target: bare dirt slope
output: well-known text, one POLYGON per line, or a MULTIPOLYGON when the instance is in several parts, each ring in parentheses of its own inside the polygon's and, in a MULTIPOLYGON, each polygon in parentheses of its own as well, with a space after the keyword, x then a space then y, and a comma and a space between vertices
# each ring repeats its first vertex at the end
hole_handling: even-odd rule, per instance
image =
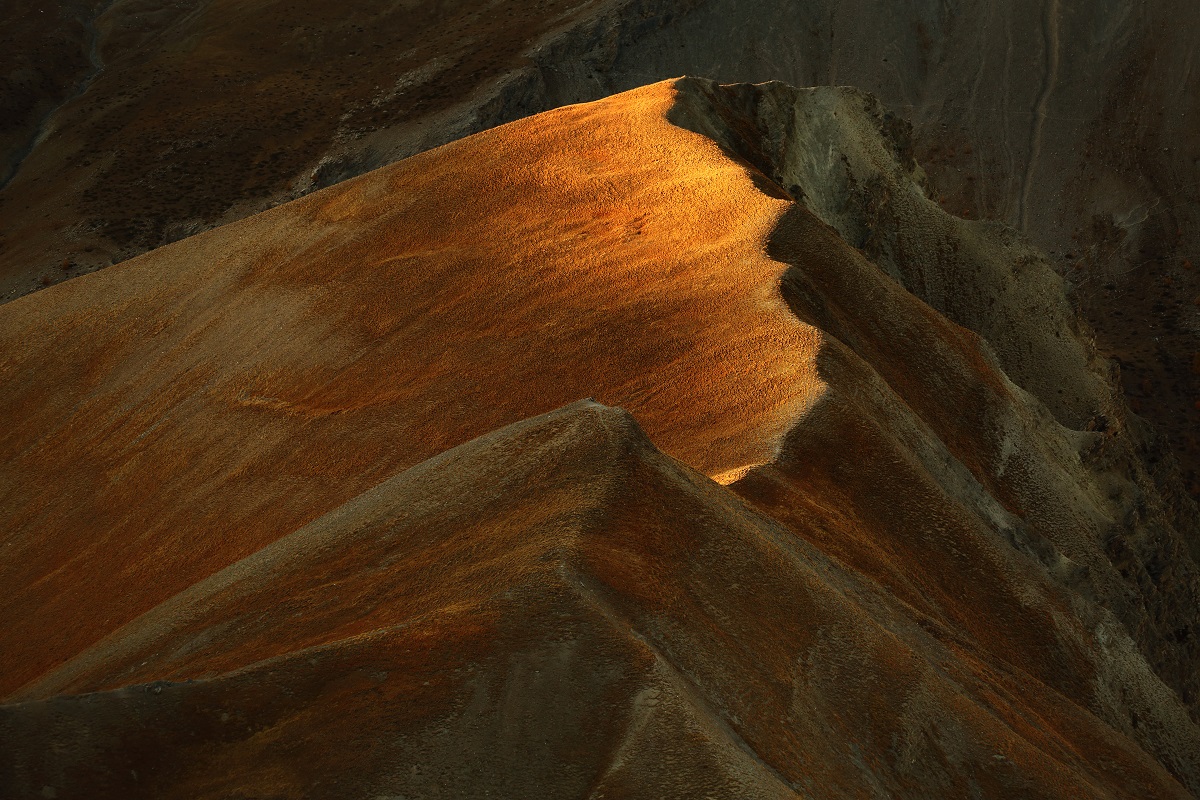
POLYGON ((4 740, 17 757, 4 777, 23 794, 68 785, 108 786, 111 795, 228 795, 232 780, 254 795, 365 791, 521 794, 534 777, 561 794, 658 795, 664 783, 741 795, 995 795, 1170 796, 1200 789, 1197 568, 1187 540, 1196 510, 1146 467, 1142 437, 1046 259, 1006 227, 952 218, 923 195, 905 126, 858 90, 733 86, 683 79, 552 112, 483 133, 0 307, 0 408, 19 424, 0 434, 0 508, 5 518, 0 637, 4 740), (587 405, 436 455, 471 439, 586 396, 630 410, 662 456, 622 414, 587 405), (536 775, 510 771, 526 742, 541 742, 536 775), (680 756, 647 763, 664 746, 680 756))

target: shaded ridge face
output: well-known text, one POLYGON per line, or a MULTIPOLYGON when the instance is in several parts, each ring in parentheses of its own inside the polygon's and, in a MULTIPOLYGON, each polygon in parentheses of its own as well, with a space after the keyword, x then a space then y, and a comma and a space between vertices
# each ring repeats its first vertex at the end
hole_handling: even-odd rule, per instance
POLYGON ((0 779, 17 797, 88 789, 93 796, 414 796, 1185 797, 1200 791, 1197 673, 1197 569, 1189 543, 1195 513, 1168 472, 1147 472, 1141 435, 1047 261, 1008 228, 950 217, 925 197, 900 124, 858 90, 732 86, 685 78, 505 125, 0 307, 0 404, 23 423, 0 436, 5 598, 0 609, 0 749, 11 753, 0 779))
MULTIPOLYGON (((1043 255, 1002 225, 967 221, 944 214, 924 197, 907 127, 868 95, 851 90, 797 89, 780 84, 726 87, 705 84, 693 95, 703 99, 696 114, 683 101, 671 118, 708 134, 799 201, 772 234, 771 255, 796 267, 783 278, 783 292, 796 316, 849 346, 873 367, 995 498, 1083 566, 1082 579, 1116 611, 1195 713, 1200 692, 1200 641, 1193 628, 1197 601, 1195 557, 1200 551, 1200 516, 1181 490, 1181 478, 1138 418, 1126 412, 1110 363, 1097 356, 1089 333, 1064 299, 1063 284, 1043 255), (919 378, 937 370, 911 368, 912 350, 921 351, 905 312, 890 305, 870 314, 861 313, 864 262, 881 271, 950 320, 980 335, 989 361, 1037 401, 1027 414, 1053 417, 1057 425, 1029 421, 1011 409, 1025 404, 1007 393, 966 397, 919 378), (839 280, 813 278, 815 253, 830 249, 811 233, 815 216, 866 258, 850 265, 834 259, 824 263, 839 280), (1092 555, 1083 559, 1069 542, 1087 542, 1092 555)), ((958 381, 964 385, 988 384, 979 376, 958 381)))

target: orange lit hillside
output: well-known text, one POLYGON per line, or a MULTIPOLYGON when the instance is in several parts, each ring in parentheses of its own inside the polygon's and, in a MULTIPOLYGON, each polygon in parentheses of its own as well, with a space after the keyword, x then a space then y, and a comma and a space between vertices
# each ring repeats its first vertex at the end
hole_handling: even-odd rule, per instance
POLYGON ((334 508, 401 469, 502 425, 587 397, 628 408, 664 450, 711 475, 768 460, 790 423, 821 391, 812 365, 819 334, 792 316, 777 290, 784 267, 766 255, 766 239, 787 203, 767 196, 712 141, 668 123, 674 84, 663 83, 596 104, 567 108, 485 133, 10 304, 0 316, 0 408, 22 423, 0 433, 0 506, 6 521, 0 584, 6 588, 0 631, 0 685, 6 693, 187 586, 334 508))

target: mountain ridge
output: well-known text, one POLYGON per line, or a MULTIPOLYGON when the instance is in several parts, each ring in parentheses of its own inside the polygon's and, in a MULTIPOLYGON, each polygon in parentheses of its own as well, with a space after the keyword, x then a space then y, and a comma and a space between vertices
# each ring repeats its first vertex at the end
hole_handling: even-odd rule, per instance
POLYGON ((677 778, 699 788, 719 775, 726 794, 986 792, 1053 795, 1064 782, 1099 796, 1177 795, 1200 787, 1195 624, 1200 588, 1184 506, 1171 505, 1170 484, 1149 470, 1110 368, 1087 343, 1048 261, 1002 226, 952 218, 924 196, 916 163, 904 157, 905 128, 859 90, 732 85, 685 78, 514 122, 3 306, 0 400, 24 425, 0 434, 0 505, 9 519, 0 633, 5 698, 0 732, 19 749, 24 794, 58 768, 132 792, 121 751, 162 774, 160 790, 221 796, 235 784, 285 794, 356 772, 298 744, 328 723, 319 740, 340 755, 385 728, 405 743, 353 780, 445 791, 394 769, 415 759, 464 792, 494 785, 456 775, 449 742, 475 741, 476 767, 519 795, 521 782, 495 753, 528 736, 546 757, 535 777, 577 795, 587 761, 614 794, 653 793, 677 778), (672 666, 649 686, 670 698, 670 724, 629 729, 663 746, 680 729, 678 765, 665 770, 614 744, 636 767, 572 757, 553 736, 599 713, 609 731, 626 730, 612 708, 640 708, 657 658, 672 666), (435 714, 408 718, 395 706, 436 668, 404 648, 396 623, 421 619, 421 642, 444 661, 435 714), (534 600, 496 610, 474 592, 520 585, 531 574, 534 600), (528 442, 571 419, 588 431, 547 455, 528 442), (221 691, 236 695, 241 720, 274 709, 235 734, 212 710, 221 691), (177 732, 159 755, 132 744, 148 720, 177 732), (404 556, 391 563, 362 534, 386 528, 404 556), (537 678, 550 662, 575 665, 586 678, 537 678), (108 756, 88 756, 91 726, 103 726, 108 756), (285 656, 339 641, 315 665, 285 656), (531 645, 564 614, 572 634, 531 645), (537 417, 582 395, 629 412, 589 404, 537 417), (487 686, 513 680, 516 712, 487 686), (222 741, 223 767, 190 754, 222 741), (73 742, 66 755, 36 744, 47 734, 73 742), (273 683, 273 657, 289 664, 284 689, 273 683), (426 492, 386 499, 427 474, 426 492), (913 715, 897 714, 891 695, 913 698, 913 715), (449 718, 443 693, 452 683, 460 704, 449 718), (613 422, 596 453, 596 418, 613 422), (497 464, 526 464, 520 481, 497 464), (916 753, 910 773, 895 743, 916 753), (572 656, 572 635, 591 656, 572 656))
MULTIPOLYGON (((913 123, 912 154, 928 177, 929 196, 954 215, 1009 222, 1030 236, 1068 283, 1069 303, 1088 320, 1100 351, 1118 362, 1127 403, 1162 432, 1154 451, 1172 450, 1184 475, 1183 490, 1200 500, 1200 369, 1196 369, 1200 248, 1194 166, 1200 155, 1200 74, 1192 70, 1190 28, 1200 24, 1194 4, 1175 0, 1097 3, 1080 0, 969 0, 957 6, 926 0, 900 6, 880 0, 821 0, 801 6, 782 0, 607 0, 577 4, 456 1, 394 5, 335 14, 314 0, 256 0, 232 6, 222 0, 119 0, 105 17, 97 52, 107 57, 105 72, 84 96, 66 106, 14 185, 0 194, 0 293, 7 299, 109 264, 481 130, 563 105, 588 101, 682 74, 705 75, 725 83, 781 80, 796 85, 856 84, 913 123)), ((40 114, 61 101, 88 71, 87 24, 100 5, 76 0, 49 11, 21 1, 6 6, 0 73, 11 113, 1 143, 27 141, 40 114)))

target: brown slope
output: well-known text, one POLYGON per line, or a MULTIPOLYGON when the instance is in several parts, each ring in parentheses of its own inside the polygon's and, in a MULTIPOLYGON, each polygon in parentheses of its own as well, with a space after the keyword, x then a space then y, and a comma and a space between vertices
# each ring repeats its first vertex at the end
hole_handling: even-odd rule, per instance
MULTIPOLYGON (((862 93, 797 90, 777 85, 709 87, 680 99, 671 119, 706 132, 763 168, 800 199, 772 233, 771 256, 792 266, 780 287, 794 313, 826 335, 816 362, 827 389, 814 409, 797 422, 775 463, 738 482, 738 491, 826 551, 845 559, 956 630, 969 631, 998 658, 1010 659, 1068 695, 1081 672, 1068 666, 1076 652, 1097 648, 1049 621, 1060 613, 1029 602, 1031 588, 1012 575, 1011 546, 1038 561, 1052 581, 1097 599, 1123 621, 1150 662, 1196 713, 1198 655, 1192 626, 1198 604, 1197 571, 1182 531, 1139 458, 1107 366, 1090 351, 1044 258, 1002 228, 966 222, 941 213, 915 188, 897 122, 862 93), (987 335, 984 340, 954 326, 881 273, 884 269, 951 317, 987 335), (691 102, 703 96, 718 113, 693 114, 691 102), (834 508, 840 524, 811 523, 834 508), (839 241, 861 242, 866 252, 838 246, 839 241)), ((1106 717, 1125 730, 1137 728, 1141 712, 1109 706, 1106 717)), ((1176 732, 1142 739, 1160 756, 1173 751, 1176 732)), ((1111 655, 1101 659, 1097 685, 1114 685, 1129 680, 1107 677, 1111 655)), ((1093 620, 1078 606, 1067 614, 1093 620)))
POLYGON ((409 796, 678 797, 829 797, 886 796, 1183 797, 1187 794, 1131 741, 1019 670, 982 661, 970 642, 889 595, 739 502, 731 493, 656 451, 626 413, 583 403, 484 437, 415 467, 178 596, 75 661, 68 670, 70 684, 115 685, 156 675, 172 682, 0 708, 0 737, 13 757, 0 778, 20 797, 43 791, 129 797, 340 796, 386 793, 409 796))
MULTIPOLYGON (((767 173, 799 200, 772 233, 770 255, 795 267, 784 276, 782 291, 794 313, 826 334, 825 357, 847 349, 871 366, 865 377, 840 384, 883 383, 939 441, 940 456, 923 455, 927 467, 948 458, 959 462, 979 486, 958 491, 973 505, 981 490, 993 498, 993 507, 977 509, 984 518, 995 518, 994 502, 1018 519, 1018 538, 1045 538, 1078 564, 1062 578, 1083 583, 1123 620, 1151 661, 1196 714, 1200 688, 1200 639, 1192 626, 1200 598, 1195 561, 1200 523, 1178 479, 1162 481, 1138 419, 1125 411, 1109 364, 1098 356, 1064 296, 1063 286, 1044 256, 1006 228, 950 217, 933 206, 916 184, 906 128, 869 96, 854 91, 800 90, 769 83, 761 86, 706 87, 683 98, 671 115, 679 124, 703 131, 767 173), (982 343, 950 326, 912 293, 957 323, 982 335, 982 343), (838 247, 839 238, 859 249, 838 247)), ((876 423, 887 429, 910 426, 890 413, 876 423)), ((857 503, 871 494, 851 491, 857 503)), ((955 483, 942 473, 939 484, 955 483)), ((904 525, 894 527, 907 540, 904 525)))
POLYGON ((767 460, 790 421, 821 390, 811 364, 819 334, 793 317, 775 290, 783 267, 763 252, 765 238, 787 202, 766 195, 710 141, 666 121, 676 90, 664 83, 605 103, 563 110, 484 134, 7 306, 0 320, 4 410, 21 424, 4 431, 0 506, 9 522, 0 583, 12 589, 3 612, 4 692, 15 688, 158 602, 350 499, 394 472, 496 427, 587 395, 631 408, 668 452, 712 474, 767 460), (39 634, 48 626, 60 633, 49 647, 39 634))

